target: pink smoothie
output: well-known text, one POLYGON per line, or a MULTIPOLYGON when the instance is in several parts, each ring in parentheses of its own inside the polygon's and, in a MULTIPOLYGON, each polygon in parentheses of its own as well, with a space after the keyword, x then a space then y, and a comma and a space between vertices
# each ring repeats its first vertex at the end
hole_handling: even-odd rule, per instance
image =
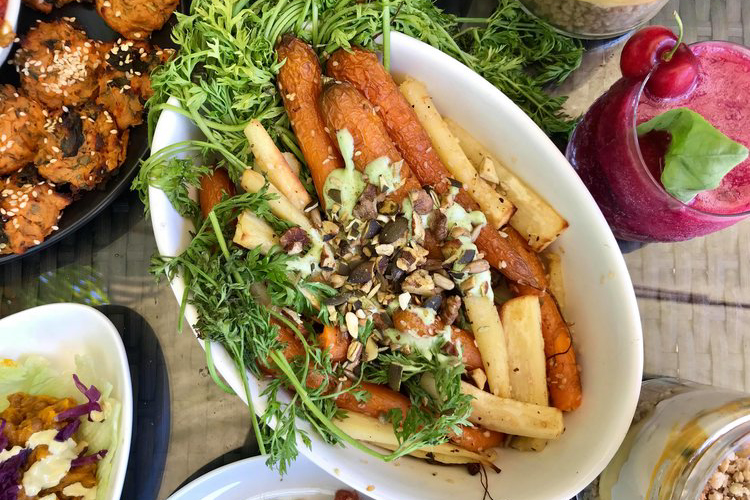
MULTIPOLYGON (((644 93, 641 97, 636 118, 639 124, 675 107, 687 107, 700 114, 723 133, 735 141, 744 145, 750 147, 750 107, 748 103, 750 96, 750 55, 733 44, 717 42, 704 42, 691 45, 691 50, 699 58, 701 66, 700 80, 695 90, 685 99, 661 103, 649 99, 644 93)), ((733 169, 723 180, 718 188, 700 194, 688 205, 698 210, 718 214, 736 214, 750 211, 750 158, 733 169)))
POLYGON ((636 125, 668 110, 678 107, 690 107, 735 141, 750 147, 750 49, 726 42, 702 42, 691 46, 701 63, 701 76, 693 93, 682 101, 656 102, 643 95, 643 81, 622 78, 594 103, 577 127, 568 146, 567 157, 597 202, 616 236, 623 239, 642 241, 678 241, 708 234, 729 226, 745 218, 750 210, 750 162, 746 161, 732 170, 717 189, 701 194, 687 205, 668 194, 660 182, 663 154, 669 139, 668 134, 652 137, 653 141, 641 148, 635 129, 636 125))

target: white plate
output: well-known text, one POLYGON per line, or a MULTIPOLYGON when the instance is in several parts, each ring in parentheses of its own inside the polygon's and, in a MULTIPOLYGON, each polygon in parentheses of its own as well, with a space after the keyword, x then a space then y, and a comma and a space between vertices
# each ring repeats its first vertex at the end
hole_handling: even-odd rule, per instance
MULTIPOLYGON (((583 406, 566 417, 566 433, 539 454, 501 450, 497 462, 503 473, 490 476, 489 489, 494 498, 506 500, 567 500, 585 487, 603 469, 618 448, 630 424, 639 393, 643 362, 641 325, 633 289, 622 255, 597 205, 563 155, 529 117, 491 84, 446 54, 402 34, 394 33, 391 39, 391 64, 395 75, 410 75, 426 83, 441 113, 457 121, 491 149, 492 153, 550 202, 571 224, 555 245, 563 260, 566 288, 566 317, 572 324, 583 374, 583 406)), ((300 446, 304 453, 327 472, 340 471, 339 478, 358 489, 375 486, 370 495, 378 499, 420 500, 426 498, 437 500, 481 499, 484 491, 478 478, 469 476, 463 468, 445 468, 410 458, 386 465, 354 449, 328 446, 312 431, 312 451, 300 446)), ((175 211, 162 191, 150 188, 152 222, 159 251, 165 255, 176 255, 190 243, 192 225, 175 211)), ((157 125, 151 151, 200 135, 190 121, 175 112, 163 112, 157 125)), ((238 394, 244 395, 239 374, 227 353, 217 345, 213 352, 218 369, 238 394)), ((267 384, 251 377, 250 389, 257 412, 265 410, 265 403, 258 395, 267 384)), ((183 296, 184 282, 179 276, 171 284, 178 300, 183 296)), ((196 310, 188 305, 185 313, 190 325, 196 322, 196 310)), ((298 426, 310 430, 308 423, 299 421, 298 426)))
MULTIPOLYGON (((283 478, 266 466, 266 456, 257 456, 229 464, 213 471, 195 480, 172 495, 168 500, 333 500, 336 491, 342 489, 350 489, 347 485, 332 476, 325 474, 308 459, 301 457, 289 466, 287 473, 283 478)), ((366 496, 360 494, 360 500, 367 500, 366 496)))
POLYGON ((110 494, 106 497, 114 500, 120 498, 127 466, 131 442, 133 405, 131 379, 125 350, 117 329, 102 313, 86 305, 61 303, 41 306, 23 311, 0 320, 0 358, 18 359, 33 355, 39 355, 49 360, 53 368, 67 372, 75 372, 75 355, 84 355, 98 361, 95 367, 98 376, 110 382, 113 386, 112 397, 120 401, 122 406, 120 421, 120 439, 112 463, 111 477, 109 482, 110 494))

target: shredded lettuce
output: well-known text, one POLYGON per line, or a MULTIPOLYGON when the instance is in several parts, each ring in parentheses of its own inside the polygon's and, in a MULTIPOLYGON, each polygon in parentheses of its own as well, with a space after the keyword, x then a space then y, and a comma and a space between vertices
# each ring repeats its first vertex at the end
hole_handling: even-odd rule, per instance
MULTIPOLYGON (((92 358, 78 355, 75 359, 76 368, 75 373, 85 385, 95 385, 101 392, 101 402, 104 418, 101 422, 90 422, 84 418, 77 434, 77 441, 84 440, 89 444, 87 455, 103 450, 108 450, 105 457, 99 461, 97 471, 97 500, 108 500, 109 486, 113 459, 119 450, 121 402, 111 397, 113 386, 109 381, 101 379, 96 370, 92 358)), ((77 388, 73 380, 73 373, 64 372, 54 369, 46 358, 39 356, 29 356, 17 362, 0 359, 0 413, 9 406, 7 396, 17 392, 23 392, 34 395, 45 395, 59 398, 70 397, 81 403, 86 399, 77 388)))

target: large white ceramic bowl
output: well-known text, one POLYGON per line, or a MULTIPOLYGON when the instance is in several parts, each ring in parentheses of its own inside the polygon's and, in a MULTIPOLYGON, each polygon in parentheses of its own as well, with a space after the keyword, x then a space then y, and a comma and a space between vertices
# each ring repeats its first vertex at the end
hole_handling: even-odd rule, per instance
MULTIPOLYGON (((596 204, 564 157, 533 121, 495 87, 457 61, 430 46, 395 32, 391 38, 392 69, 397 76, 408 74, 426 83, 441 113, 456 120, 490 148, 494 154, 553 205, 571 224, 555 245, 562 257, 566 286, 566 317, 572 324, 583 376, 583 406, 566 417, 566 432, 540 454, 501 450, 497 463, 502 473, 490 474, 489 489, 495 500, 568 500, 595 478, 615 453, 628 428, 638 397, 642 372, 642 336, 637 305, 629 276, 616 242, 596 204)), ((322 468, 377 499, 430 500, 481 500, 484 492, 478 477, 469 476, 464 468, 439 467, 411 458, 384 464, 352 448, 327 446, 313 433, 312 450, 301 450, 322 468)), ((159 251, 165 255, 176 255, 189 243, 191 224, 176 213, 162 191, 151 188, 150 195, 152 220, 159 251)), ((163 112, 156 129, 152 151, 201 134, 177 113, 163 112)), ((214 345, 214 358, 219 369, 238 394, 244 394, 238 371, 225 351, 214 345)), ((252 381, 251 392, 257 409, 262 412, 266 405, 258 396, 265 382, 252 381)), ((178 299, 183 296, 184 282, 178 277, 171 283, 178 299)), ((196 319, 196 311, 188 305, 185 313, 191 325, 196 319)), ((305 422, 298 425, 310 429, 305 422)))
POLYGON ((131 442, 133 406, 131 381, 129 367, 123 343, 117 329, 102 313, 88 306, 68 303, 40 306, 0 319, 0 358, 21 359, 31 355, 39 355, 49 360, 52 368, 60 372, 76 372, 75 356, 82 355, 96 361, 95 369, 98 378, 109 381, 113 385, 111 397, 121 402, 118 446, 112 461, 111 476, 108 485, 109 491, 105 498, 119 499, 125 478, 131 442))
MULTIPOLYGON (((17 24, 20 10, 21 0, 8 0, 5 12, 1 13, 4 21, 0 27, 3 30, 10 28, 15 33, 17 28, 17 24)), ((4 47, 0 47, 0 64, 3 64, 8 57, 10 53, 13 44, 12 42, 4 47)))

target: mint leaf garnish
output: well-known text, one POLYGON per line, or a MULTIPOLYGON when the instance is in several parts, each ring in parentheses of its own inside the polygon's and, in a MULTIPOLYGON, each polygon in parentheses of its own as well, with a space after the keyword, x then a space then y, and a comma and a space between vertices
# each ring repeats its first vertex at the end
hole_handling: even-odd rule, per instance
POLYGON ((698 193, 718 187, 724 176, 736 166, 748 157, 748 148, 732 140, 717 129, 699 114, 687 108, 675 108, 637 126, 637 132, 639 137, 653 130, 668 131, 671 135, 671 141, 665 155, 664 168, 661 175, 661 182, 667 192, 684 203, 691 201, 698 193))

